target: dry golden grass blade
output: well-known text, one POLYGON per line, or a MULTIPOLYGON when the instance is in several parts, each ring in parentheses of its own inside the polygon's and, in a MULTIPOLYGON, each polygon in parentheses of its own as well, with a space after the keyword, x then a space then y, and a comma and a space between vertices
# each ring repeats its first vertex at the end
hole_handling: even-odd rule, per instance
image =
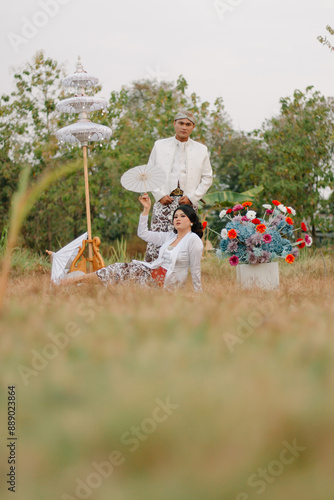
MULTIPOLYGON (((252 500, 258 496, 265 500, 299 499, 308 500, 326 500, 333 498, 332 453, 334 442, 334 368, 333 307, 334 268, 332 255, 325 255, 327 274, 326 281, 322 259, 315 253, 289 266, 283 262, 280 268, 281 285, 279 291, 242 290, 237 287, 234 268, 211 257, 203 261, 203 295, 194 295, 190 286, 178 294, 130 287, 74 286, 59 290, 50 289, 48 275, 15 276, 10 280, 4 313, 0 319, 0 345, 1 415, 6 413, 6 386, 15 383, 18 397, 19 453, 18 474, 21 499, 78 500, 85 497, 97 500, 190 500, 252 500)), ((0 460, 0 468, 3 478, 7 472, 7 460, 0 460)), ((1 483, 0 498, 7 498, 6 483, 1 483)))
POLYGON ((81 165, 81 161, 75 161, 70 164, 64 165, 54 170, 49 170, 43 173, 41 177, 33 184, 29 186, 28 184, 30 172, 30 166, 24 168, 21 174, 17 191, 13 196, 10 216, 7 246, 2 262, 2 266, 0 278, 0 315, 2 311, 3 301, 7 287, 9 273, 11 266, 12 252, 15 247, 22 224, 34 204, 42 193, 54 182, 60 178, 75 172, 81 165))

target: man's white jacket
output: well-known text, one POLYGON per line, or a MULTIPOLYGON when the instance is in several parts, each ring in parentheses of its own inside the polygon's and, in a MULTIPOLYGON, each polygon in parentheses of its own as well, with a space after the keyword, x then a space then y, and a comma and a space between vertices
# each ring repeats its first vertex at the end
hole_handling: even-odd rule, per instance
MULTIPOLYGON (((186 150, 186 175, 180 182, 180 187, 183 191, 185 196, 189 198, 193 205, 197 205, 199 200, 206 194, 212 183, 212 170, 207 147, 200 143, 189 138, 186 150)), ((170 194, 169 179, 175 154, 176 142, 175 136, 170 138, 164 139, 156 141, 152 150, 148 164, 158 166, 165 172, 166 178, 165 183, 158 189, 151 192, 157 202, 165 196, 170 194)))

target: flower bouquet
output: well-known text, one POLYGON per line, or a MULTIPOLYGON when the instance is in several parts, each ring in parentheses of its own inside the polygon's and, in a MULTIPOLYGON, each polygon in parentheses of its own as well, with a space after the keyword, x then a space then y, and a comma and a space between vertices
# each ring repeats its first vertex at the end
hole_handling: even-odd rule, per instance
POLYGON ((302 223, 300 228, 295 229, 292 217, 297 214, 293 208, 284 206, 278 200, 273 200, 272 205, 264 203, 262 217, 257 215, 255 211, 250 209, 252 202, 246 202, 236 205, 232 208, 221 211, 219 215, 221 219, 228 218, 229 221, 221 232, 221 241, 218 253, 221 257, 228 256, 230 264, 235 267, 239 264, 256 264, 269 263, 277 259, 282 258, 291 265, 299 254, 299 249, 312 244, 312 239, 307 233, 306 223, 302 223), (300 229, 305 233, 303 238, 299 238, 295 241, 295 232, 300 229))

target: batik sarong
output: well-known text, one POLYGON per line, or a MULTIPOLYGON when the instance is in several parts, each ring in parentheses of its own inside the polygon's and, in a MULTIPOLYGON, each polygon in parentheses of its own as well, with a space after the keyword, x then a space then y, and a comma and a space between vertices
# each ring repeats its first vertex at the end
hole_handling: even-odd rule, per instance
POLYGON ((164 276, 159 276, 156 280, 152 276, 152 270, 143 264, 136 262, 131 262, 129 263, 116 263, 96 271, 96 273, 100 280, 106 285, 114 285, 127 283, 147 287, 153 287, 157 288, 163 286, 164 276))

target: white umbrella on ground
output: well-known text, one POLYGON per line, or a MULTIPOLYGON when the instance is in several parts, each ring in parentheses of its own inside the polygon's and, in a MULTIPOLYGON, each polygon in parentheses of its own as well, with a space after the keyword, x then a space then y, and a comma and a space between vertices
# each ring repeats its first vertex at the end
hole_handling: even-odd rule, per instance
MULTIPOLYGON (((86 231, 85 233, 80 236, 62 248, 58 251, 52 253, 52 262, 51 281, 57 284, 60 280, 65 278, 70 269, 72 263, 75 257, 77 256, 79 249, 82 245, 84 240, 86 240, 88 235, 86 231)), ((71 273, 71 277, 73 277, 75 273, 71 273)))

